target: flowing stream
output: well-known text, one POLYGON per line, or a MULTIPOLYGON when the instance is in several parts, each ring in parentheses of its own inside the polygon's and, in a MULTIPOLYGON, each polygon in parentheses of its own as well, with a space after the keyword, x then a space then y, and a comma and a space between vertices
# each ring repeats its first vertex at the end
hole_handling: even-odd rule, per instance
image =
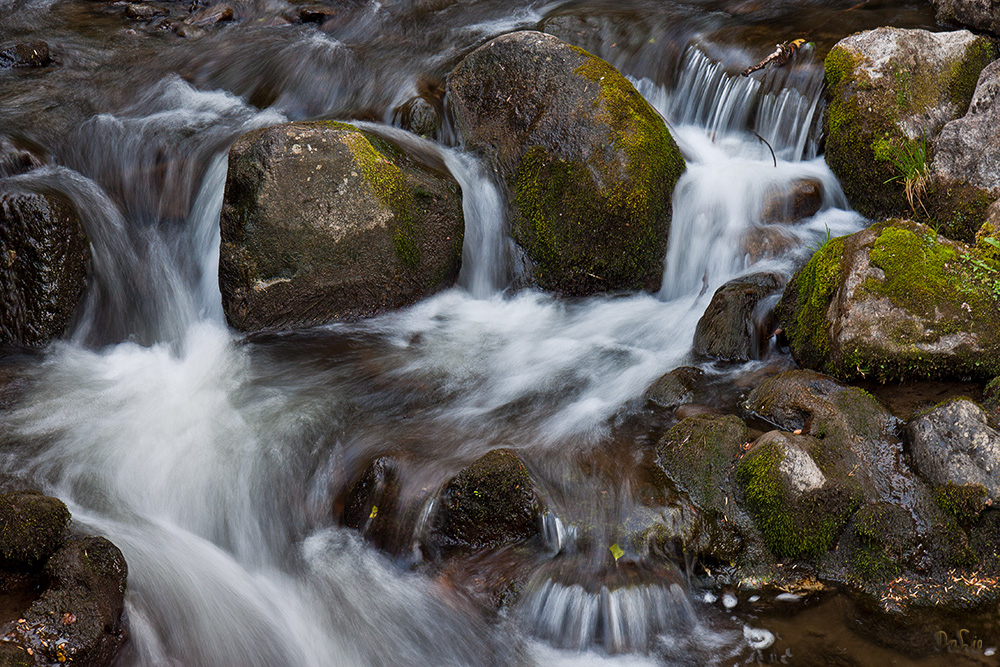
MULTIPOLYGON (((718 36, 729 26, 748 27, 729 2, 632 3, 616 8, 584 3, 363 3, 331 32, 304 25, 270 29, 254 25, 277 11, 272 1, 236 5, 241 21, 189 41, 128 24, 103 3, 0 0, 4 40, 35 36, 51 42, 60 66, 48 76, 0 70, 0 130, 42 149, 50 165, 0 182, 0 189, 57 190, 69 196, 82 213, 93 250, 94 280, 69 335, 27 365, 25 396, 2 416, 3 427, 25 445, 0 451, 0 477, 32 485, 67 501, 77 524, 118 544, 129 563, 127 610, 130 636, 121 665, 283 665, 734 664, 754 656, 754 633, 692 592, 677 566, 635 548, 628 531, 667 520, 642 500, 648 443, 638 446, 627 429, 647 387, 663 373, 689 363, 695 326, 715 290, 733 277, 764 270, 788 276, 826 235, 848 234, 865 224, 847 205, 821 155, 822 65, 807 51, 784 72, 742 79, 731 62, 756 62, 767 50, 737 48, 718 36), (424 76, 442 77, 472 47, 499 33, 606 12, 597 51, 622 69, 667 121, 689 164, 674 193, 674 215, 661 292, 562 300, 518 285, 520 258, 507 233, 503 199, 483 162, 457 145, 417 139, 392 126, 394 108, 414 94, 424 76), (466 228, 460 284, 412 307, 371 320, 245 340, 225 326, 217 283, 218 228, 229 144, 244 131, 314 116, 353 119, 435 155, 462 185, 466 228), (436 490, 459 469, 497 446, 517 449, 537 482, 545 509, 545 553, 513 564, 532 571, 521 601, 498 616, 486 614, 446 581, 421 569, 426 522, 436 490), (336 522, 335 501, 371 460, 389 452, 404 461, 403 494, 420 509, 387 554, 336 522), (765 224, 760 215, 769 197, 805 177, 823 186, 822 210, 796 225, 765 224), (607 548, 620 542, 632 569, 608 569, 607 548)), ((703 366, 727 402, 737 379, 774 359, 734 367, 703 366)), ((902 2, 890 19, 918 25, 928 14, 902 2)), ((879 7, 865 19, 876 26, 887 11, 879 7)), ((822 11, 806 0, 785 9, 822 11)), ((467 570, 514 565, 469 562, 467 570)))

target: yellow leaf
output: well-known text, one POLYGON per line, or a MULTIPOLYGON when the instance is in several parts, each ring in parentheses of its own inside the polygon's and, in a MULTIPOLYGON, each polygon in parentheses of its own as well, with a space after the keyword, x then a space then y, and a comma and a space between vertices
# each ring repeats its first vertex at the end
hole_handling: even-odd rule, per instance
POLYGON ((369 519, 375 518, 378 514, 378 510, 377 506, 373 505, 371 512, 369 516, 369 519))
POLYGON ((610 546, 609 548, 615 560, 616 561, 624 555, 624 551, 615 543, 610 546))

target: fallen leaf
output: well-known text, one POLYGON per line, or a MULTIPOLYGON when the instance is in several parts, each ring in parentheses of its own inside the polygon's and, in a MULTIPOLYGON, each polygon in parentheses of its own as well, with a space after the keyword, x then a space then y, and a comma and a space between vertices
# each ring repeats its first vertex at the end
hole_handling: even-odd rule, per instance
POLYGON ((69 613, 65 613, 62 618, 63 625, 69 625, 76 622, 77 618, 74 614, 69 613))
POLYGON ((376 517, 378 513, 378 509, 376 505, 373 505, 371 512, 370 511, 369 519, 375 518, 376 517))
POLYGON ((609 548, 615 560, 616 561, 624 555, 624 551, 615 543, 610 546, 609 548))

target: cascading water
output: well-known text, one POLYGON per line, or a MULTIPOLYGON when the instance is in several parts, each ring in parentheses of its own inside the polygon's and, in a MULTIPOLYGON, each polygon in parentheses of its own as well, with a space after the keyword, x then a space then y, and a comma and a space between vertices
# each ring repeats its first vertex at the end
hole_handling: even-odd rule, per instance
MULTIPOLYGON (((675 192, 673 225, 661 293, 566 301, 530 290, 505 294, 517 274, 517 253, 506 232, 502 198, 481 161, 456 149, 435 148, 462 187, 467 225, 460 286, 402 311, 359 324, 327 326, 305 337, 241 343, 224 327, 215 277, 226 146, 241 132, 294 117, 324 115, 364 103, 399 99, 413 84, 407 72, 379 71, 377 91, 361 80, 349 41, 386 18, 375 9, 335 37, 295 33, 285 45, 269 42, 261 58, 296 72, 275 92, 252 89, 257 68, 206 67, 194 79, 275 103, 279 111, 258 111, 229 93, 200 91, 172 76, 149 84, 134 104, 93 116, 77 128, 58 165, 0 181, 0 187, 46 187, 67 193, 81 211, 92 243, 96 279, 70 340, 48 349, 20 403, 2 417, 6 430, 32 446, 4 452, 0 470, 67 500, 78 525, 107 536, 123 550, 130 567, 127 609, 132 635, 124 665, 548 664, 580 661, 650 664, 646 657, 605 655, 630 652, 709 664, 736 654, 742 637, 703 626, 675 567, 651 566, 624 528, 649 512, 637 502, 633 469, 580 469, 576 456, 605 449, 614 429, 656 377, 689 361, 693 330, 714 289, 735 275, 763 269, 786 273, 827 228, 837 235, 860 225, 816 151, 819 75, 805 93, 788 87, 762 93, 758 83, 728 75, 693 48, 687 51, 678 85, 669 91, 643 80, 638 87, 669 121, 690 165, 675 192), (392 447, 418 462, 409 471, 427 501, 444 479, 474 458, 499 446, 517 449, 537 476, 555 542, 517 610, 492 622, 437 580, 406 571, 332 522, 330 511, 347 461, 363 460, 392 447), (759 254, 747 250, 747 236, 767 226, 759 220, 765 194, 804 177, 819 180, 824 191, 823 210, 805 222, 780 228, 791 249, 759 254), (291 59, 297 52, 341 80, 296 69, 291 59), (619 541, 623 552, 620 568, 606 554, 619 541), (701 651, 683 638, 699 632, 701 651)), ((487 35, 537 20, 538 7, 515 14, 489 11, 457 29, 458 37, 429 59, 447 61, 487 35)), ((229 49, 229 58, 253 59, 254 42, 229 49)))

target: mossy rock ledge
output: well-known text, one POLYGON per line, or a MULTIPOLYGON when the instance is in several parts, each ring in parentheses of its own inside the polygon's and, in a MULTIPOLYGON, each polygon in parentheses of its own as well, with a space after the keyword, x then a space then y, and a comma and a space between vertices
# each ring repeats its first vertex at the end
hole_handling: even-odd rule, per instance
POLYGON ((672 211, 670 196, 686 164, 660 115, 647 103, 622 74, 605 61, 549 35, 524 30, 493 39, 466 57, 448 77, 448 100, 464 144, 487 157, 506 188, 511 207, 511 233, 534 267, 532 277, 539 287, 570 296, 619 290, 658 289, 672 211))
POLYGON ((241 331, 317 325, 331 321, 366 317, 409 304, 454 283, 460 266, 464 224, 458 183, 409 159, 397 146, 347 124, 322 121, 290 123, 252 131, 238 138, 231 149, 221 220, 220 284, 227 321, 241 331))
POLYGON ((935 7, 937 23, 942 24, 956 24, 984 32, 988 32, 995 36, 1000 36, 1000 17, 995 10, 994 3, 981 0, 932 0, 931 4, 935 7))
POLYGON ((927 227, 911 221, 893 220, 827 242, 789 282, 777 307, 779 322, 784 330, 793 356, 801 365, 848 381, 868 377, 882 381, 944 378, 989 380, 1000 372, 1000 265, 995 246, 985 242, 975 246, 948 240, 927 227))
MULTIPOLYGON (((906 215, 913 212, 904 193, 908 164, 898 156, 924 154, 918 162, 931 163, 931 146, 944 125, 966 114, 981 70, 997 56, 995 46, 986 38, 964 31, 936 33, 884 27, 851 35, 837 43, 824 61, 829 100, 824 119, 827 163, 840 180, 850 204, 865 216, 875 219, 906 215)), ((915 210, 936 220, 946 234, 971 240, 994 196, 971 183, 931 180, 915 210)))

